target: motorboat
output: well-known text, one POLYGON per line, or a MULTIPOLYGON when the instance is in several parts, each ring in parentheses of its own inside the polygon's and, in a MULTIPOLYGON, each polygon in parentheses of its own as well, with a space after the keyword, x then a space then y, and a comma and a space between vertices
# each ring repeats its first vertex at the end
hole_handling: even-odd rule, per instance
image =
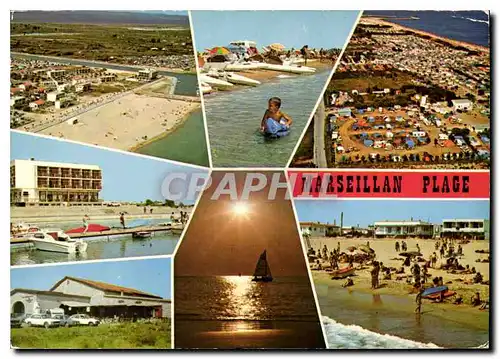
POLYGON ((200 74, 199 77, 200 81, 207 84, 211 86, 222 90, 230 88, 234 86, 234 85, 226 81, 209 76, 206 74, 200 74))
POLYGON ((315 73, 317 69, 310 67, 298 65, 295 65, 291 63, 286 63, 286 62, 282 64, 272 64, 266 63, 264 68, 268 70, 286 72, 300 74, 315 73))
POLYGON ((50 235, 56 240, 60 241, 75 242, 75 238, 72 238, 61 229, 57 228, 43 228, 39 230, 50 235))
POLYGON ((224 69, 228 71, 238 71, 236 72, 242 71, 255 70, 260 69, 264 69, 266 65, 267 64, 255 61, 245 61, 241 62, 229 63, 224 69))
POLYGON ((214 89, 209 85, 207 83, 201 82, 201 90, 202 94, 208 94, 214 91, 214 89))
POLYGON ((37 250, 70 254, 86 252, 88 244, 84 242, 80 239, 72 242, 57 240, 51 235, 47 233, 42 231, 34 232, 26 236, 27 239, 32 242, 37 250))
POLYGON ((214 78, 221 79, 230 83, 242 85, 252 86, 256 86, 261 84, 261 82, 241 75, 236 74, 232 72, 221 71, 219 70, 212 69, 208 71, 207 75, 214 78))
POLYGON ((150 238, 152 236, 152 232, 148 231, 137 231, 139 232, 134 232, 132 235, 133 238, 139 239, 150 238))

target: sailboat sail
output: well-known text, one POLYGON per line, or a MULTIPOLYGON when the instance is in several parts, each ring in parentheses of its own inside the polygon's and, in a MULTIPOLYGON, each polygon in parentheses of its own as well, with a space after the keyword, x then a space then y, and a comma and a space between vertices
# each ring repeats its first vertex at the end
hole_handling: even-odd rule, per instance
POLYGON ((270 269, 267 260, 267 256, 266 249, 260 256, 255 269, 254 276, 255 277, 272 277, 270 269))

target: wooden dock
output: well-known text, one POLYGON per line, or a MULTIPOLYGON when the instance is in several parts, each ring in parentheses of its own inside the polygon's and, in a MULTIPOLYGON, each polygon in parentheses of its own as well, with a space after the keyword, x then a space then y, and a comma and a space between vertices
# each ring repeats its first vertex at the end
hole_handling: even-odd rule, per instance
MULTIPOLYGON (((119 229, 121 228, 114 228, 106 231, 100 232, 81 233, 69 234, 71 238, 78 239, 86 239, 90 240, 95 239, 109 239, 113 237, 118 237, 130 235, 137 232, 145 231, 149 232, 153 232, 153 237, 155 232, 170 232, 174 234, 181 234, 184 227, 181 225, 175 225, 170 227, 164 226, 147 226, 131 228, 119 229)), ((20 244, 30 242, 25 238, 11 238, 10 244, 20 244)))

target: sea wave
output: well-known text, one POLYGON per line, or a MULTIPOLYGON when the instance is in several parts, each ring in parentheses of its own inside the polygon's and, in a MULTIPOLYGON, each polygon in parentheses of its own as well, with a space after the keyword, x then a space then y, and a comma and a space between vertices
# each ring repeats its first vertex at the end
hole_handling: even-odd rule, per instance
POLYGON ((471 18, 459 16, 452 16, 452 18, 461 19, 470 20, 468 21, 477 22, 488 24, 489 24, 489 20, 484 20, 471 18))
POLYGON ((440 347, 432 343, 423 343, 410 340, 387 334, 381 334, 368 330, 356 325, 345 325, 337 322, 329 317, 323 316, 323 323, 325 328, 327 339, 329 349, 438 349, 440 347))

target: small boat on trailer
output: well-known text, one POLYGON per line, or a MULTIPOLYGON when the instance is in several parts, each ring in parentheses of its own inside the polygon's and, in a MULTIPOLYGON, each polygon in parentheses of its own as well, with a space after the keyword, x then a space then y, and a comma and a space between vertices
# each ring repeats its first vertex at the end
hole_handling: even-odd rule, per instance
POLYGON ((331 279, 342 279, 355 274, 355 270, 354 267, 348 267, 337 270, 334 270, 331 274, 331 279))
POLYGON ((140 239, 148 238, 152 237, 152 232, 148 231, 137 231, 139 232, 134 232, 132 235, 133 238, 140 239))
POLYGON ((267 252, 265 249, 264 251, 260 256, 255 269, 254 274, 252 281, 259 282, 271 282, 273 279, 267 260, 267 252))

